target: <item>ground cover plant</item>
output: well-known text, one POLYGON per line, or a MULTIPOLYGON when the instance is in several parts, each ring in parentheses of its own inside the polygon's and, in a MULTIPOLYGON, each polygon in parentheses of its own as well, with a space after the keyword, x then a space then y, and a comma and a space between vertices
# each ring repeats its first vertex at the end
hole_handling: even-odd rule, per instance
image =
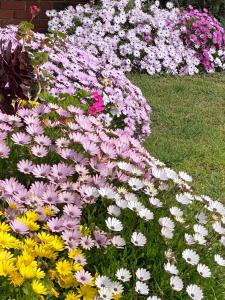
MULTIPOLYGON (((224 250, 224 226, 225 208, 223 204, 204 195, 200 196, 194 194, 190 185, 192 178, 184 172, 177 173, 150 155, 141 145, 139 141, 125 132, 117 132, 108 128, 89 112, 95 101, 89 106, 88 102, 76 106, 85 91, 80 91, 72 97, 68 96, 63 99, 51 96, 42 78, 37 77, 41 86, 37 91, 37 95, 24 100, 17 93, 12 94, 15 111, 0 114, 0 150, 1 176, 0 181, 2 221, 0 231, 2 237, 0 261, 2 286, 6 290, 5 298, 20 299, 70 299, 181 299, 224 299, 224 286, 223 269, 225 265, 224 250), (11 264, 6 265, 7 259, 11 264)), ((7 82, 2 88, 2 94, 8 87, 7 82)), ((33 59, 30 55, 26 65, 33 59)), ((94 95, 99 100, 99 93, 94 95)), ((18 73, 13 74, 18 79, 18 73)))
POLYGON ((151 75, 158 73, 164 73, 186 75, 192 75, 198 73, 203 70, 207 72, 213 72, 216 70, 224 70, 225 66, 225 33, 224 29, 217 19, 211 16, 207 10, 201 11, 196 9, 190 8, 184 11, 174 6, 172 2, 168 2, 165 8, 160 8, 160 1, 155 1, 153 4, 148 1, 133 1, 131 6, 129 0, 116 1, 102 0, 99 5, 95 6, 91 4, 79 5, 75 8, 71 6, 62 11, 56 12, 55 10, 47 12, 47 15, 53 18, 49 22, 49 29, 56 30, 68 33, 71 40, 82 48, 87 50, 93 54, 101 57, 105 61, 126 72, 133 70, 142 70, 151 75))

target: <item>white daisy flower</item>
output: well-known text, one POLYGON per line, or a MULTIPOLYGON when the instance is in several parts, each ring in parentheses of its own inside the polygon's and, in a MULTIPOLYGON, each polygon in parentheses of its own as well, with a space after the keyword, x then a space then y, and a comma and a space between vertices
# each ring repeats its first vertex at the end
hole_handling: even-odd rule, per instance
POLYGON ((131 280, 130 279, 132 276, 129 270, 124 268, 121 268, 117 270, 116 275, 117 279, 123 282, 127 282, 131 280))
POLYGON ((170 286, 171 286, 173 290, 177 291, 181 291, 182 290, 184 285, 183 286, 183 282, 181 278, 177 276, 172 276, 170 279, 170 286))
POLYGON ((174 5, 173 4, 172 2, 168 2, 167 1, 166 6, 168 9, 172 9, 174 5))
POLYGON ((111 283, 110 279, 106 276, 99 276, 101 275, 97 276, 96 280, 95 281, 96 286, 99 288, 109 288, 111 284, 111 283))
POLYGON ((208 235, 208 231, 203 225, 195 224, 193 227, 194 231, 199 234, 203 236, 207 236, 208 235))
POLYGON ((170 179, 174 179, 172 180, 177 179, 178 175, 175 171, 169 168, 165 168, 166 173, 168 178, 170 179))
POLYGON ((197 234, 197 233, 193 235, 193 237, 196 243, 200 244, 201 245, 205 245, 207 241, 206 241, 205 237, 200 234, 197 234))
POLYGON ((137 178, 131 178, 128 182, 128 183, 132 189, 136 191, 142 189, 144 186, 143 182, 141 182, 143 181, 137 178))
POLYGON ((201 288, 199 286, 195 285, 188 285, 186 289, 187 292, 191 299, 195 300, 199 300, 203 299, 203 292, 201 288))
POLYGON ((111 288, 113 295, 122 294, 124 290, 124 288, 121 283, 117 282, 113 282, 111 285, 111 288))
POLYGON ((126 200, 120 199, 118 200, 116 200, 116 204, 119 208, 123 209, 127 208, 128 202, 126 200))
POLYGON ((113 217, 112 218, 110 217, 106 220, 106 224, 109 229, 113 231, 118 231, 116 232, 123 230, 123 226, 121 222, 122 221, 120 221, 117 219, 113 217))
POLYGON ((208 266, 207 266, 203 264, 198 264, 197 266, 197 270, 199 274, 203 277, 208 278, 206 277, 211 277, 211 272, 208 266))
POLYGON ((133 165, 125 162, 118 162, 117 164, 120 169, 126 171, 130 172, 133 168, 133 165))
POLYGON ((132 193, 129 193, 125 194, 125 196, 126 201, 129 201, 127 202, 132 201, 138 201, 138 197, 134 194, 132 193))
POLYGON ((109 288, 101 288, 99 291, 99 295, 101 300, 111 300, 113 296, 112 290, 109 288))
POLYGON ((222 256, 217 254, 217 255, 214 256, 214 259, 216 263, 220 266, 221 266, 225 267, 225 260, 222 256))
POLYGON ((184 235, 186 243, 189 245, 195 244, 196 241, 195 240, 193 236, 189 234, 186 234, 185 232, 185 237, 184 235))
POLYGON ((174 252, 173 253, 172 248, 171 250, 170 248, 166 250, 165 253, 166 258, 169 260, 173 259, 174 261, 175 257, 174 252))
POLYGON ((137 212, 145 208, 140 202, 135 200, 132 200, 128 202, 127 207, 128 208, 135 212, 137 212))
POLYGON ((221 235, 225 235, 225 228, 223 227, 221 222, 217 221, 218 222, 213 223, 212 228, 213 226, 214 231, 221 235))
POLYGON ((169 218, 167 217, 163 217, 159 219, 159 224, 163 227, 165 227, 171 230, 173 230, 175 226, 174 222, 169 218))
POLYGON ((201 224, 206 224, 207 222, 207 217, 205 213, 201 212, 197 214, 196 215, 195 217, 197 221, 201 224))
POLYGON ((136 274, 137 278, 141 281, 145 281, 150 279, 151 276, 149 271, 143 268, 138 268, 136 272, 136 274))
POLYGON ((149 293, 149 289, 147 284, 143 282, 139 281, 137 281, 135 287, 135 291, 139 294, 143 295, 147 295, 149 293))
POLYGON ((118 193, 119 193, 124 195, 128 193, 127 189, 123 187, 120 187, 117 189, 118 193))
POLYGON ((111 241, 113 245, 117 248, 121 248, 120 249, 124 248, 124 247, 126 244, 125 240, 120 236, 118 235, 119 236, 114 236, 111 241))
POLYGON ((170 210, 170 212, 173 216, 178 217, 182 217, 183 216, 183 212, 180 208, 176 207, 171 207, 170 210))
POLYGON ((156 178, 160 179, 160 180, 164 181, 168 180, 168 178, 167 173, 165 169, 161 169, 154 167, 152 169, 152 175, 156 178))
POLYGON ((145 208, 143 209, 141 209, 138 214, 139 214, 140 217, 146 221, 148 221, 154 219, 154 215, 149 209, 145 208))
POLYGON ((159 199, 152 197, 149 199, 150 204, 155 207, 160 208, 164 205, 162 203, 159 199))
POLYGON ((101 196, 106 198, 109 199, 113 199, 115 198, 115 194, 114 190, 108 187, 103 187, 105 188, 100 188, 98 191, 101 196))
POLYGON ((225 214, 225 208, 223 204, 218 201, 216 201, 210 200, 209 203, 208 208, 207 206, 208 210, 209 210, 216 213, 221 214, 219 215, 224 216, 225 214))
POLYGON ((174 235, 173 233, 173 229, 172 231, 171 229, 166 227, 162 227, 161 231, 161 235, 165 237, 167 239, 172 239, 174 235))
POLYGON ((148 300, 160 300, 162 299, 156 296, 151 296, 146 299, 148 300))
POLYGON ((170 262, 168 262, 165 264, 164 265, 165 272, 166 271, 169 273, 174 275, 178 275, 179 273, 179 272, 177 268, 174 264, 171 264, 170 262))
POLYGON ((225 248, 225 237, 221 237, 220 242, 225 248))
POLYGON ((108 214, 109 214, 116 217, 119 217, 121 213, 121 209, 117 206, 115 205, 111 205, 107 208, 108 214))
POLYGON ((136 167, 132 169, 131 172, 133 175, 140 176, 143 174, 143 171, 142 171, 136 167))
POLYGON ((145 236, 141 233, 135 232, 133 232, 131 239, 131 241, 135 246, 142 247, 146 244, 147 240, 145 236))
POLYGON ((188 264, 195 265, 197 265, 199 261, 199 259, 200 259, 198 254, 194 251, 190 249, 187 249, 182 252, 182 256, 188 264))
POLYGON ((157 189, 156 189, 153 187, 148 187, 144 189, 145 194, 150 196, 153 197, 157 195, 158 193, 157 189))
POLYGON ((189 194, 185 193, 186 194, 182 194, 176 195, 176 198, 177 202, 178 202, 184 205, 189 205, 192 201, 192 199, 190 199, 189 194))
POLYGON ((181 172, 183 171, 179 172, 179 174, 180 178, 184 180, 184 181, 191 182, 192 181, 192 177, 185 172, 181 172))

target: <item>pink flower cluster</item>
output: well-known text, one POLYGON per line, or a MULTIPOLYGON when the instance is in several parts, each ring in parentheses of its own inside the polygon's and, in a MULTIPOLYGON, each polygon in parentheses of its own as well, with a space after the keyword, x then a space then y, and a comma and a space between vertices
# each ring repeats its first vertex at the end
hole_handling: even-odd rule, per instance
MULTIPOLYGON (((57 43, 51 48, 44 45, 45 35, 34 32, 34 38, 31 44, 26 45, 28 51, 43 51, 48 53, 49 60, 42 65, 40 69, 49 75, 47 79, 48 83, 47 87, 52 96, 56 96, 61 93, 74 94, 77 90, 84 89, 92 92, 98 90, 101 94, 103 99, 104 105, 98 105, 99 112, 96 116, 106 127, 110 127, 114 124, 113 129, 122 131, 136 137, 141 140, 150 134, 150 118, 151 108, 144 97, 140 89, 132 84, 121 71, 117 70, 110 65, 93 56, 86 51, 80 49, 74 44, 69 41, 63 41, 63 43, 57 43), (124 121, 118 127, 116 122, 118 117, 124 121), (101 109, 107 106, 107 111, 101 109)), ((0 28, 0 39, 6 42, 10 40, 16 45, 18 42, 16 37, 17 27, 13 26, 5 28, 0 28)))
POLYGON ((95 116, 99 113, 102 113, 104 110, 104 102, 102 96, 97 92, 99 91, 94 91, 92 94, 93 100, 94 98, 94 102, 89 108, 89 113, 94 116, 95 116))
POLYGON ((222 69, 225 70, 225 30, 216 18, 210 15, 206 8, 202 11, 195 9, 191 6, 187 10, 183 11, 179 23, 179 27, 181 28, 182 38, 187 46, 193 48, 198 53, 198 57, 202 65, 206 72, 213 72, 218 69, 222 69))
MULTIPOLYGON (((138 141, 124 134, 118 135, 112 132, 107 133, 102 124, 94 117, 84 115, 83 111, 71 105, 66 110, 55 104, 42 104, 32 109, 20 108, 16 116, 12 116, 0 113, 0 159, 10 159, 13 154, 13 161, 16 165, 17 172, 22 173, 25 184, 21 184, 16 178, 2 179, 0 185, 1 199, 8 203, 8 207, 5 212, 11 225, 12 229, 23 234, 28 234, 27 226, 17 222, 16 218, 24 214, 28 209, 38 212, 40 221, 46 222, 50 230, 61 235, 69 249, 75 249, 79 246, 89 251, 92 247, 106 247, 112 239, 102 230, 95 226, 90 236, 83 235, 80 231, 81 220, 85 207, 95 204, 99 197, 108 197, 112 200, 116 195, 116 187, 112 184, 115 179, 123 184, 127 183, 131 178, 118 163, 124 161, 129 162, 134 171, 136 166, 142 170, 145 180, 151 180, 152 175, 149 169, 150 165, 157 165, 155 161, 141 145, 138 141), (56 130, 61 137, 55 138, 49 135, 49 129, 56 130), (57 120, 50 120, 53 112, 57 115, 57 120), (74 146, 81 146, 81 151, 74 150, 74 146), (48 162, 43 162, 42 158, 46 158, 48 162), (14 145, 12 149, 9 145, 14 145)), ((97 101, 101 101, 101 96, 95 91, 94 96, 97 101)))

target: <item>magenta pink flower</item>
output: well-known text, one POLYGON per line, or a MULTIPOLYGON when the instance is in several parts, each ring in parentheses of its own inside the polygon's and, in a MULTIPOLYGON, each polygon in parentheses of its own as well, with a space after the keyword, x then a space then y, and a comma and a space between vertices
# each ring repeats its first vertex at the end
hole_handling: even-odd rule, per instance
POLYGON ((94 91, 92 94, 93 100, 94 98, 94 102, 89 108, 89 110, 88 110, 91 115, 95 116, 99 113, 103 112, 104 108, 104 101, 102 97, 98 92, 99 91, 94 91))

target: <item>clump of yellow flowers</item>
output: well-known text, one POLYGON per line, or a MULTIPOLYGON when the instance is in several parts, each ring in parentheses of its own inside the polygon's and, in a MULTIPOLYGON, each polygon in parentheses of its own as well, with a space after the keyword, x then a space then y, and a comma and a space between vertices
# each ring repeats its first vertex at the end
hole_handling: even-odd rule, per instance
POLYGON ((73 272, 83 270, 84 266, 81 265, 75 260, 76 256, 85 258, 81 249, 67 250, 61 237, 56 234, 50 233, 46 225, 40 225, 38 222, 39 215, 33 211, 28 211, 21 217, 17 219, 27 226, 30 230, 25 234, 14 232, 4 219, 4 214, 0 218, 0 290, 4 288, 4 295, 2 295, 2 300, 8 299, 23 300, 21 299, 44 300, 56 299, 63 300, 76 300, 80 299, 89 300, 93 300, 97 294, 97 289, 94 284, 94 280, 85 285, 77 281, 73 272))

